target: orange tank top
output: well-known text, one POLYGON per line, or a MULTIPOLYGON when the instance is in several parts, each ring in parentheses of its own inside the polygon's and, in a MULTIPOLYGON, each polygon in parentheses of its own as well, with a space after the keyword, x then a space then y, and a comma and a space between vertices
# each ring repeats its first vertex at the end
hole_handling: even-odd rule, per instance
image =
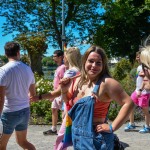
MULTIPOLYGON (((95 102, 94 107, 94 116, 92 117, 97 118, 106 118, 108 111, 110 103, 111 102, 101 102, 99 99, 98 102, 95 102)), ((74 106, 72 105, 74 104, 80 99, 76 97, 75 97, 72 99, 75 86, 74 88, 74 81, 77 79, 74 79, 73 84, 71 86, 71 92, 72 93, 68 92, 68 98, 70 99, 69 104, 70 106, 74 106)))
MULTIPOLYGON (((105 102, 97 101, 99 102, 95 102, 94 107, 94 116, 92 117, 97 118, 106 118, 108 111, 110 103, 111 102, 105 102)), ((72 104, 74 104, 79 100, 76 96, 74 99, 69 101, 69 105, 72 106, 74 105, 72 104)))

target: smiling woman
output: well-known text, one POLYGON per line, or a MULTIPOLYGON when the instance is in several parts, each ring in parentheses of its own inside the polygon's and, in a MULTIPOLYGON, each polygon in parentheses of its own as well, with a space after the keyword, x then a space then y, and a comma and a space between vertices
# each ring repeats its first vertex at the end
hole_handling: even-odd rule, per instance
POLYGON ((100 46, 93 45, 84 54, 82 59, 82 63, 81 76, 77 76, 70 78, 66 79, 62 79, 60 83, 62 93, 62 97, 66 104, 68 106, 72 107, 68 114, 72 120, 72 135, 73 147, 76 149, 101 149, 105 148, 110 150, 114 150, 114 136, 113 132, 120 128, 122 124, 126 121, 132 108, 133 108, 133 103, 130 98, 117 81, 110 76, 107 64, 107 58, 104 50, 100 46), (118 103, 122 106, 118 115, 112 124, 108 124, 107 120, 107 116, 110 104, 112 100, 116 101, 118 103))

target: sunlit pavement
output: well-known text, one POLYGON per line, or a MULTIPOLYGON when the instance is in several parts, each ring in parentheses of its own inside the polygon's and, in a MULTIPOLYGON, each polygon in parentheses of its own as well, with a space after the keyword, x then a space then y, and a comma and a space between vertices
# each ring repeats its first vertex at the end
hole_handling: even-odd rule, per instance
MULTIPOLYGON (((136 122, 137 127, 134 131, 130 132, 124 132, 124 128, 126 125, 125 123, 119 130, 115 132, 118 136, 120 140, 123 144, 125 148, 125 150, 150 150, 150 133, 144 134, 142 134, 138 133, 139 129, 141 129, 144 124, 144 122, 136 122)), ((45 136, 43 135, 43 131, 45 131, 49 129, 49 126, 41 125, 43 126, 37 125, 29 125, 28 134, 28 140, 35 145, 36 149, 39 150, 53 150, 53 145, 57 136, 55 135, 51 135, 45 136)), ((8 150, 23 150, 16 144, 15 139, 15 135, 13 134, 8 144, 7 149, 8 150)), ((73 148, 71 147, 67 150, 73 150, 73 148)))

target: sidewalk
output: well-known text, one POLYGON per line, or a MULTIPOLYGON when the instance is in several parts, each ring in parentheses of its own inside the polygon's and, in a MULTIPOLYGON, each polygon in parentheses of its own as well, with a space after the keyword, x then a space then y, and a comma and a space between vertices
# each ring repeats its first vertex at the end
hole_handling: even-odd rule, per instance
MULTIPOLYGON (((119 130, 115 132, 118 136, 120 140, 123 144, 125 148, 125 150, 149 150, 150 148, 150 133, 144 134, 142 134, 138 133, 138 130, 141 129, 144 124, 144 122, 138 122, 136 123, 137 127, 134 131, 130 132, 124 132, 124 128, 126 124, 123 125, 119 130)), ((43 135, 43 131, 45 131, 49 129, 49 126, 43 126, 45 125, 40 126, 36 125, 29 125, 28 134, 28 138, 30 142, 34 144, 37 150, 53 150, 53 145, 55 141, 56 137, 57 136, 45 136, 43 135)), ((7 147, 7 150, 23 150, 16 144, 15 140, 15 136, 14 133, 10 140, 7 147)), ((71 147, 67 150, 73 150, 73 148, 71 147)))

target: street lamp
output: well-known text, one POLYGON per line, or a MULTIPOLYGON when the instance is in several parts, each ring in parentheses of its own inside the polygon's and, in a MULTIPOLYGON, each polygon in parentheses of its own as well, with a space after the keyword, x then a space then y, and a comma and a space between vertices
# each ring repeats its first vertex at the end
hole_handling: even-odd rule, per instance
POLYGON ((64 45, 66 40, 65 31, 65 23, 64 10, 64 0, 62 0, 62 38, 61 36, 62 40, 62 51, 64 51, 64 45))

